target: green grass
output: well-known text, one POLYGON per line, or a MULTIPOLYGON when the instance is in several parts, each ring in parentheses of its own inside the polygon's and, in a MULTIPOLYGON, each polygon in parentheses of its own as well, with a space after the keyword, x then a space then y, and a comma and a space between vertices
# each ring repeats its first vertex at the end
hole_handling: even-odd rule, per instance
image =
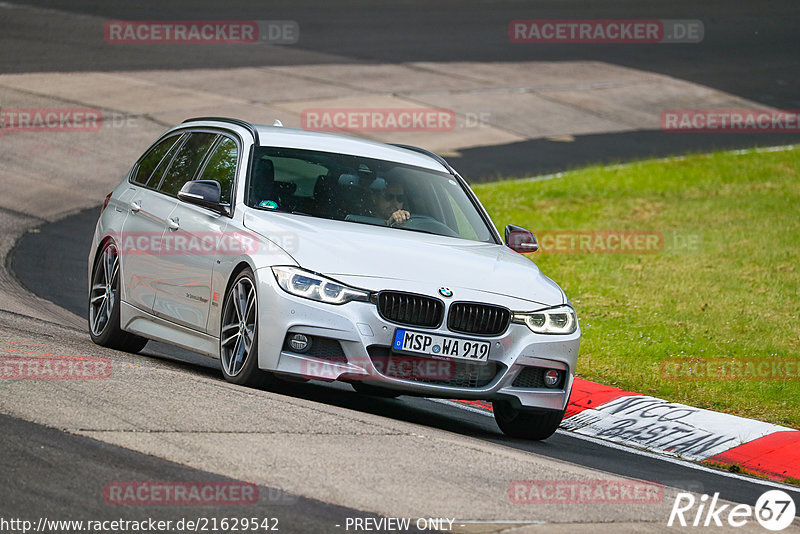
POLYGON ((476 185, 474 189, 500 229, 510 222, 535 231, 657 231, 664 236, 664 249, 654 254, 531 254, 530 258, 565 290, 578 312, 583 334, 577 374, 583 378, 687 404, 800 428, 800 380, 795 369, 793 378, 713 380, 685 377, 671 378, 661 371, 662 362, 689 362, 705 359, 732 361, 800 361, 800 147, 776 152, 718 153, 665 161, 648 161, 612 168, 590 167, 547 180, 516 180, 476 185))

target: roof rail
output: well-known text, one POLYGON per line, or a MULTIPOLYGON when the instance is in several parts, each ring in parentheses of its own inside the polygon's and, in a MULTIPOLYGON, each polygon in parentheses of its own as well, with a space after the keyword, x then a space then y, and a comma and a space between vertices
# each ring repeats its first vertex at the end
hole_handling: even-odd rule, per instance
POLYGON ((451 174, 455 174, 454 170, 444 158, 437 154, 431 151, 425 149, 410 145, 400 144, 391 144, 394 146, 416 152, 430 157, 436 161, 444 166, 451 174))
POLYGON ((260 145, 258 132, 254 125, 250 123, 240 119, 221 117, 197 117, 184 120, 183 123, 199 121, 206 121, 225 122, 245 128, 252 134, 256 145, 260 145))

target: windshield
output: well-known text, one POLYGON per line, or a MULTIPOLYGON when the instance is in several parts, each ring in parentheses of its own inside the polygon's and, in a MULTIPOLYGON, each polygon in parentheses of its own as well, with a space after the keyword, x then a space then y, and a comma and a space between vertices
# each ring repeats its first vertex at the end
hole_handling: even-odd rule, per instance
POLYGON ((287 212, 316 217, 395 228, 402 230, 423 232, 484 242, 494 242, 491 232, 461 185, 449 174, 391 162, 355 156, 295 149, 267 147, 256 147, 250 177, 247 204, 254 208, 287 212))

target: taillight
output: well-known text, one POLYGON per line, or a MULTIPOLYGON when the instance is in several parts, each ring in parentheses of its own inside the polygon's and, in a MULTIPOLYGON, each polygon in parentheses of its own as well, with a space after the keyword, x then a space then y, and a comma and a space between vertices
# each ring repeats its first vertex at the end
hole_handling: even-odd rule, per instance
POLYGON ((102 216, 102 214, 108 205, 112 196, 113 192, 111 192, 106 196, 101 209, 100 213, 102 216))

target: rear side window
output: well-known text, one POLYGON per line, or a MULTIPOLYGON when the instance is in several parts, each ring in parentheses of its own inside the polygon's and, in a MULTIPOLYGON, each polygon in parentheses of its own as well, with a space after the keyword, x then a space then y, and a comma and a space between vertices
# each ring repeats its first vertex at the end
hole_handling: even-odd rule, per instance
POLYGON ((224 137, 212 152, 200 178, 204 180, 216 180, 221 185, 221 202, 224 204, 231 204, 232 190, 234 182, 238 158, 238 148, 234 140, 228 137, 224 137))
MULTIPOLYGON (((176 143, 180 137, 180 134, 167 137, 150 150, 138 165, 136 172, 131 181, 146 186, 150 181, 154 171, 167 153, 176 143)), ((158 185, 157 182, 150 186, 158 185)))
POLYGON ((178 151, 157 190, 169 195, 175 196, 186 182, 192 180, 210 148, 216 139, 218 134, 197 132, 199 133, 191 133, 178 151))

